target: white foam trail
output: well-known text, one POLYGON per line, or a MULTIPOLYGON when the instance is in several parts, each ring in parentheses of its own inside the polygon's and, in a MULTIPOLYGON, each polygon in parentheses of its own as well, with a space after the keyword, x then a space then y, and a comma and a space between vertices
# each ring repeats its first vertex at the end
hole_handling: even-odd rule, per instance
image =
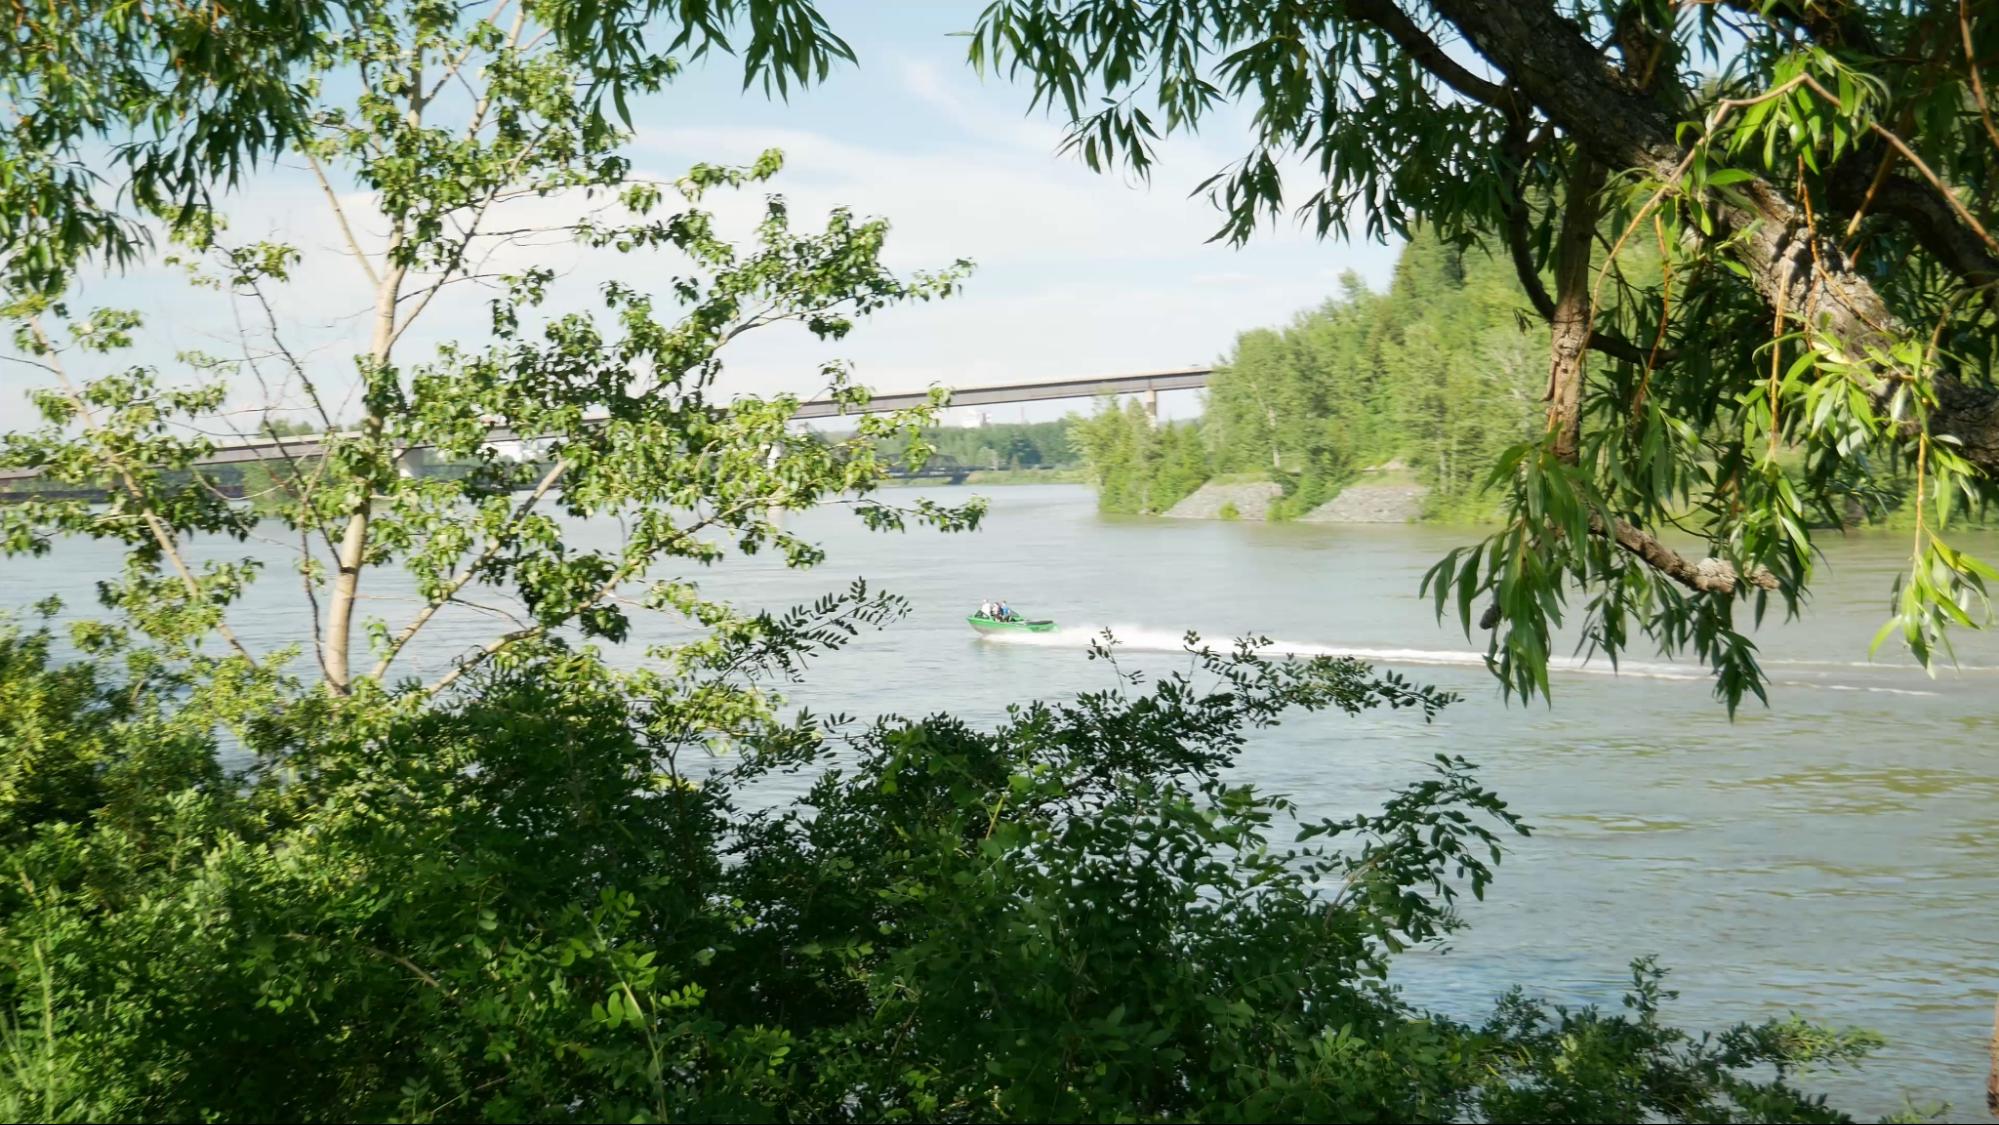
MULTIPOLYGON (((1485 654, 1470 650, 1443 650, 1404 648, 1377 648, 1274 641, 1260 651, 1273 655, 1347 657, 1375 663, 1483 668, 1485 654)), ((1550 660, 1550 670, 1570 674, 1612 676, 1678 681, 1708 681, 1712 673, 1697 666, 1667 663, 1623 661, 1614 669, 1605 661, 1586 662, 1579 657, 1559 656, 1550 660)), ((980 635, 979 639, 992 644, 1080 649, 1101 638, 1104 626, 1071 626, 1044 633, 1012 632, 980 635)), ((1128 651, 1174 653, 1183 651, 1184 633, 1137 626, 1109 626, 1119 648, 1128 651)), ((1916 696, 1936 696, 1938 692, 1885 686, 1779 681, 1778 686, 1816 688, 1916 696)), ((1231 638, 1202 637, 1203 642, 1225 652, 1234 645, 1231 638)), ((1862 664, 1857 667, 1882 667, 1862 664)))

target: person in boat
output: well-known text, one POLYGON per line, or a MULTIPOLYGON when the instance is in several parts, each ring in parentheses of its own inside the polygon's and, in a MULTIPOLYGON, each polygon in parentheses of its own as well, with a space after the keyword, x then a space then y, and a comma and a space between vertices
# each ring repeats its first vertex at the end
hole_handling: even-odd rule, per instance
POLYGON ((1014 620, 1016 616, 1009 606, 1002 600, 997 607, 997 618, 1002 621, 1009 621, 1014 620))

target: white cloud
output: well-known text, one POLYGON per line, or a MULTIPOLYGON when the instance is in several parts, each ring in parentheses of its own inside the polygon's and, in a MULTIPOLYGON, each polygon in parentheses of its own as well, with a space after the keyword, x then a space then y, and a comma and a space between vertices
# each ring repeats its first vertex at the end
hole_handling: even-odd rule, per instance
MULTIPOLYGON (((892 221, 887 257, 897 269, 933 268, 967 256, 979 264, 962 297, 890 310, 833 344, 782 328, 751 335, 730 348, 727 385, 743 393, 814 390, 820 361, 850 358, 861 380, 886 391, 1164 368, 1213 361, 1241 330, 1282 321, 1335 291, 1338 274, 1352 267, 1377 284, 1387 279, 1392 250, 1324 243, 1288 222, 1238 249, 1207 241, 1220 219, 1208 202, 1183 193, 1220 166, 1221 158, 1191 138, 1162 144, 1151 184, 1095 173, 1058 154, 1059 126, 995 110, 963 91, 972 80, 929 63, 904 61, 896 71, 900 91, 943 129, 914 140, 859 124, 837 136, 796 127, 774 110, 763 122, 642 128, 632 150, 642 174, 671 180, 696 161, 747 161, 769 146, 785 150, 788 169, 771 184, 704 200, 736 235, 748 235, 767 191, 786 196, 795 226, 815 228, 826 211, 842 205, 892 221)), ((350 355, 365 343, 370 295, 315 182, 294 172, 263 177, 232 202, 233 236, 290 240, 305 252, 295 283, 279 294, 276 312, 286 333, 339 384, 351 382, 350 355)), ((156 268, 98 286, 89 303, 139 304, 152 316, 148 361, 164 362, 179 348, 217 350, 234 335, 230 313, 214 294, 187 291, 156 268)), ((611 277, 658 291, 685 265, 666 255, 621 257, 559 245, 504 250, 493 268, 541 264, 565 273, 566 307, 589 306, 597 286, 611 277)), ((483 336, 487 293, 466 285, 442 296, 407 340, 407 359, 443 340, 483 336)), ((526 227, 571 221, 583 206, 572 196, 512 203, 495 222, 526 227)), ((365 193, 341 197, 362 242, 378 248, 385 227, 365 193)), ((0 395, 0 424, 22 417, 19 396, 0 395)))

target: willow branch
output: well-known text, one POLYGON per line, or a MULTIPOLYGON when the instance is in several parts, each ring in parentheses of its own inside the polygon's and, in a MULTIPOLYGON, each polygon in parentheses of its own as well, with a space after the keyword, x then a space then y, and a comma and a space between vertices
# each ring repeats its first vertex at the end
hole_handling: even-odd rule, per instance
POLYGON ((1740 581, 1746 580, 1749 584, 1765 590, 1777 590, 1780 583, 1776 576, 1766 568, 1760 566, 1749 572, 1744 580, 1729 561, 1713 557, 1691 560, 1666 546, 1650 533, 1623 520, 1612 520, 1608 528, 1601 516, 1591 515, 1590 532, 1609 539, 1619 547, 1690 590, 1702 593, 1732 594, 1740 581))
MULTIPOLYGON (((1969 0, 1959 0, 1959 25, 1965 53, 1966 65, 1970 84, 1984 128, 1996 149, 1999 149, 1999 126, 1995 124, 1981 77, 1974 47, 1969 10, 1969 0)), ((1995 1112, 1999 1112, 1999 1105, 1994 1105, 1995 1112)), ((1995 1097, 1999 1097, 1999 1090, 1995 1090, 1995 1097)))
POLYGON ((1349 0, 1345 7, 1348 15, 1379 30, 1411 56, 1423 69, 1468 98, 1494 108, 1511 111, 1515 104, 1514 95, 1508 88, 1476 75, 1453 59, 1400 8, 1391 0, 1349 0))
MULTIPOLYGON (((1510 257, 1520 284, 1531 305, 1544 321, 1552 323, 1555 317, 1555 304, 1534 264, 1526 226, 1526 201, 1516 186, 1515 199, 1503 206, 1504 218, 1503 231, 1510 257)), ((1669 363, 1678 358, 1678 349, 1657 347, 1647 350, 1624 338, 1592 327, 1587 343, 1590 349, 1619 360, 1639 365, 1669 363)))

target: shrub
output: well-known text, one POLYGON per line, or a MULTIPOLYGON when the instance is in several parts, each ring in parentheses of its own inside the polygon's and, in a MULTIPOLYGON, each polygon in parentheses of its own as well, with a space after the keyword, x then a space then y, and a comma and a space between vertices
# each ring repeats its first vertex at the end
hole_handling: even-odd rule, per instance
POLYGON ((1446 698, 1348 661, 1267 662, 1250 650, 1196 653, 1201 672, 1022 708, 989 732, 944 715, 859 726, 809 716, 763 728, 730 758, 687 757, 700 707, 692 681, 635 700, 586 655, 479 673, 433 705, 372 706, 312 696, 255 723, 244 772, 222 779, 215 742, 163 773, 157 749, 199 730, 221 701, 208 693, 139 693, 121 714, 98 714, 117 691, 46 659, 46 638, 14 633, 0 647, 7 696, 68 700, 90 737, 48 743, 43 761, 103 779, 88 801, 17 807, 0 898, 0 1011, 7 1014, 0 1106, 11 1118, 185 1120, 1602 1120, 1835 1120, 1785 1080, 1796 1063, 1855 1056, 1865 1040, 1768 1025, 1697 1040, 1658 1022, 1656 976, 1640 973, 1631 1015, 1552 1011, 1514 995, 1477 1027, 1409 1008, 1384 982, 1393 952, 1447 934, 1457 893, 1484 894, 1503 837, 1526 829, 1461 759, 1445 758, 1373 815, 1322 821, 1228 776, 1245 738, 1289 709, 1438 708, 1446 698), (763 787, 800 768, 821 771, 805 797, 772 803, 763 787))

